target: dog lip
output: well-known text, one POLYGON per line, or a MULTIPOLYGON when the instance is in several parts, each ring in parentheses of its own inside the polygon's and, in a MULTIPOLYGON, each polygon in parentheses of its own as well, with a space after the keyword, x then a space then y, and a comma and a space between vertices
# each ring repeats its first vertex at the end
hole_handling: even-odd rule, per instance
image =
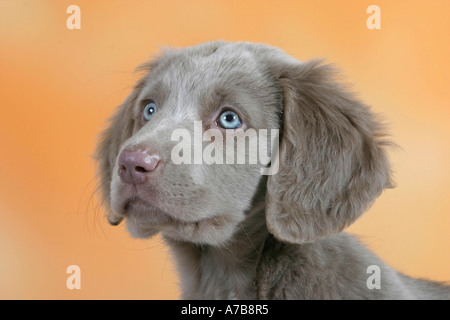
POLYGON ((202 218, 197 220, 189 221, 185 221, 172 216, 170 214, 151 203, 140 197, 134 196, 126 200, 123 205, 124 211, 124 216, 128 219, 132 219, 136 222, 146 224, 151 224, 156 226, 171 225, 198 225, 201 223, 208 222, 215 225, 225 218, 225 216, 218 216, 202 218))
POLYGON ((127 218, 131 218, 143 223, 161 224, 171 222, 174 220, 170 215, 153 204, 137 196, 129 198, 124 202, 123 208, 124 214, 127 218))
POLYGON ((121 223, 124 218, 125 217, 119 216, 108 215, 107 220, 109 224, 113 226, 117 226, 121 223))

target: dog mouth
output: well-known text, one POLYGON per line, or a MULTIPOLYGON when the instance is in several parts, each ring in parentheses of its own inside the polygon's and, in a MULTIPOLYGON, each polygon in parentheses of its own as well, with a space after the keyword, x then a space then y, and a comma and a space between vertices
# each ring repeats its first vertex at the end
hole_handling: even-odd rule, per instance
POLYGON ((195 243, 213 243, 217 244, 222 243, 232 234, 234 228, 230 227, 236 225, 240 222, 242 216, 238 216, 224 212, 220 214, 202 216, 198 213, 195 215, 188 215, 184 212, 180 211, 172 212, 169 207, 170 203, 157 203, 141 197, 137 195, 133 195, 123 199, 121 203, 117 203, 116 210, 110 210, 108 217, 108 222, 112 225, 119 225, 122 221, 126 219, 126 226, 129 233, 136 238, 149 238, 161 232, 163 236, 169 239, 177 241, 185 241, 195 243))
POLYGON ((122 208, 123 208, 121 216, 122 218, 132 219, 133 221, 141 224, 159 226, 187 225, 192 224, 197 225, 205 222, 221 220, 217 216, 189 219, 181 219, 169 213, 158 206, 138 196, 134 196, 124 201, 122 208))
POLYGON ((131 220, 135 223, 146 225, 151 225, 156 227, 185 226, 191 225, 197 227, 205 224, 217 226, 221 225, 226 219, 227 221, 226 215, 222 215, 200 218, 189 221, 175 217, 152 203, 138 196, 130 197, 122 204, 123 212, 120 216, 120 221, 113 225, 117 225, 125 218, 131 220))
POLYGON ((128 219, 132 219, 138 222, 148 224, 158 225, 162 225, 170 223, 174 223, 176 219, 158 207, 151 203, 137 196, 128 199, 124 202, 123 207, 123 216, 128 219))

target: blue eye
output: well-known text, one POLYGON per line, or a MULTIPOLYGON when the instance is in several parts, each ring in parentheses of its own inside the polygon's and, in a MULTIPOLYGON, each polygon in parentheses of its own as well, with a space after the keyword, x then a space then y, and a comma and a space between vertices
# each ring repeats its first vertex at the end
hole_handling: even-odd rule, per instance
POLYGON ((157 108, 156 104, 154 102, 150 102, 146 104, 144 109, 143 112, 143 116, 146 121, 149 121, 152 117, 155 112, 156 112, 157 108))
POLYGON ((219 116, 218 120, 221 127, 225 129, 233 129, 237 128, 241 126, 241 121, 238 115, 234 112, 230 110, 229 110, 222 112, 219 116))

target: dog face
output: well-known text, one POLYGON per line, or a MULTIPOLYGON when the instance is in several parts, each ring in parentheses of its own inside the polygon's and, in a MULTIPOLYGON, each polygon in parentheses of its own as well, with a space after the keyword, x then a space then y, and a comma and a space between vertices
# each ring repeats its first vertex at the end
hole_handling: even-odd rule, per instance
MULTIPOLYGON (((113 153, 105 146, 109 158, 107 164, 111 169, 104 186, 109 195, 108 201, 110 206, 109 222, 116 223, 125 216, 129 232, 136 237, 148 237, 160 231, 170 238, 201 243, 216 244, 225 242, 245 216, 261 178, 260 165, 248 163, 249 153, 245 154, 246 164, 225 163, 227 143, 226 136, 237 137, 249 129, 278 129, 280 108, 278 89, 267 75, 250 52, 219 44, 210 44, 190 49, 168 51, 152 62, 141 67, 146 74, 122 106, 103 139, 109 140, 112 135, 121 135, 113 153), (201 141, 201 151, 208 147, 215 147, 215 152, 223 152, 223 163, 194 163, 194 136, 200 134, 206 138, 212 134, 211 141, 201 141), (187 135, 184 140, 191 140, 189 145, 181 153, 191 153, 191 163, 175 164, 172 156, 180 141, 173 141, 173 134, 182 128, 187 135)), ((104 161, 105 153, 102 149, 100 158, 104 161)))
POLYGON ((385 144, 378 124, 366 106, 358 102, 333 81, 331 69, 316 62, 300 63, 277 49, 262 45, 243 43, 213 42, 185 49, 167 51, 153 61, 140 67, 145 74, 111 120, 110 126, 103 132, 97 151, 103 199, 109 213, 108 220, 111 224, 117 224, 125 217, 128 231, 135 237, 149 237, 159 232, 172 239, 204 244, 219 245, 226 243, 246 216, 263 184, 266 206, 266 217, 269 230, 284 241, 299 243, 312 241, 340 231, 358 217, 390 182, 389 168, 383 148, 385 144), (265 164, 249 161, 254 155, 248 149, 236 150, 231 159, 226 151, 235 148, 226 137, 241 138, 249 130, 276 129, 281 131, 279 158, 280 171, 266 180, 262 178, 261 171, 265 164), (197 151, 212 150, 216 154, 223 154, 224 163, 205 163, 202 157, 194 158, 197 151), (246 160, 241 165, 235 160, 240 156, 246 160), (174 161, 174 157, 188 160, 183 162, 174 161), (180 140, 187 145, 180 149, 180 140), (203 138, 195 141, 195 135, 203 138))

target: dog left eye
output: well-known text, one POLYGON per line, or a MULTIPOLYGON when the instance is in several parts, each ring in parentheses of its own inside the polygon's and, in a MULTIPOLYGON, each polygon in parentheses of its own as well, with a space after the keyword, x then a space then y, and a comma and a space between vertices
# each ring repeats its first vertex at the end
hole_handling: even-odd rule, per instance
POLYGON ((220 126, 225 129, 233 129, 237 128, 241 126, 241 121, 238 115, 234 112, 230 110, 229 110, 222 112, 219 116, 218 121, 220 126))
POLYGON ((144 109, 143 112, 143 116, 146 121, 149 121, 152 117, 155 112, 156 112, 157 108, 156 104, 154 102, 150 102, 146 104, 144 109))

